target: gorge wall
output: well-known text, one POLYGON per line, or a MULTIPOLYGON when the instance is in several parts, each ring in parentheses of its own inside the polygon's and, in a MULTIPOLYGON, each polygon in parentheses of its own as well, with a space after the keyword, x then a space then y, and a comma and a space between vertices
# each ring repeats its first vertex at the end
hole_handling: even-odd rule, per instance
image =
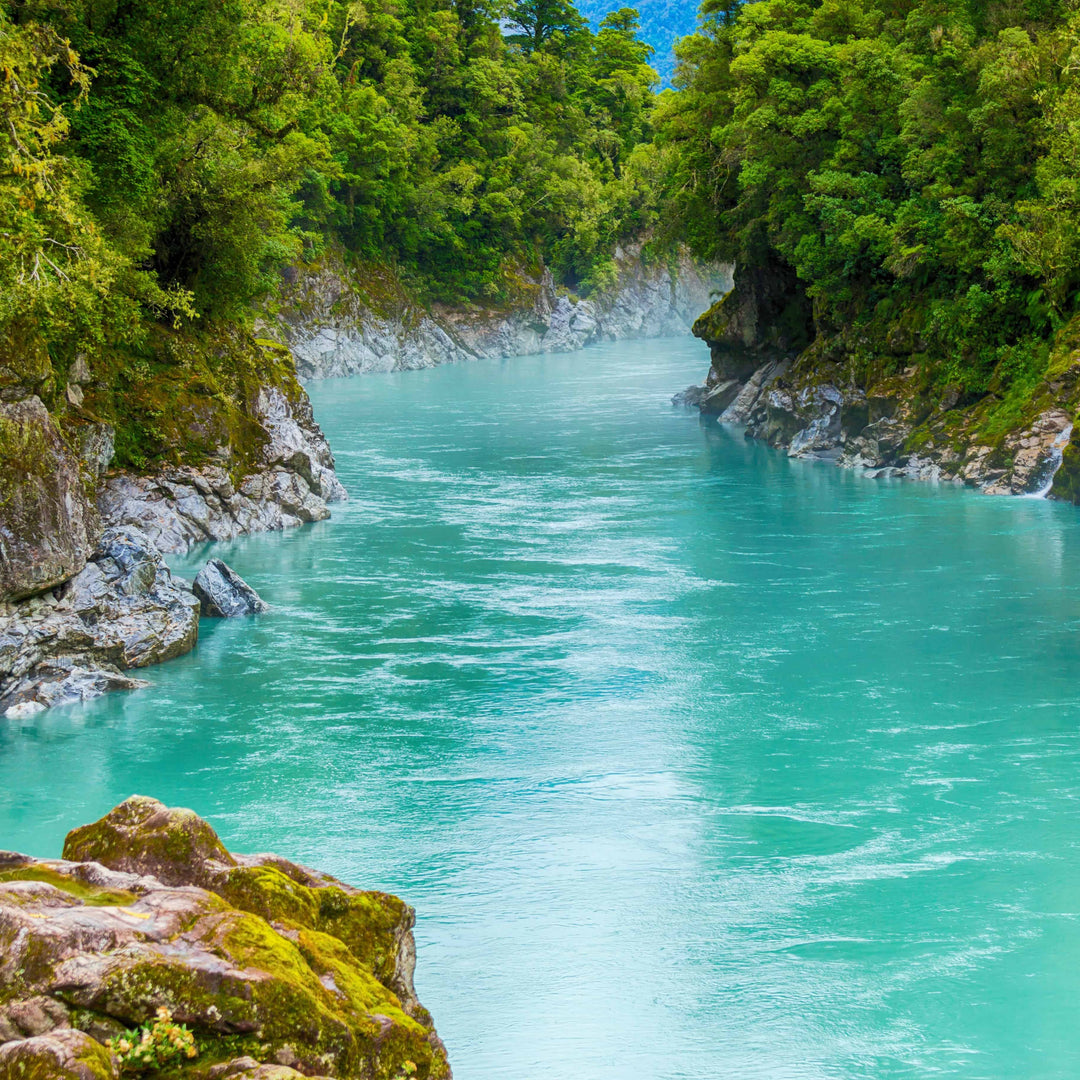
POLYGON ((477 304, 455 308, 420 303, 387 268, 368 265, 349 267, 333 257, 324 266, 297 273, 285 290, 278 313, 267 322, 268 331, 279 336, 295 355, 298 375, 305 380, 383 371, 420 369, 451 361, 573 351, 596 342, 687 334, 698 315, 732 287, 732 266, 694 261, 683 248, 651 260, 638 242, 615 250, 616 277, 607 288, 583 300, 556 286, 549 271, 542 268, 517 270, 509 299, 497 304, 477 304))
POLYGON ((734 289, 697 320, 692 331, 710 346, 712 362, 704 386, 686 389, 674 399, 724 421, 746 425, 747 437, 762 439, 794 456, 820 459, 867 470, 871 476, 897 476, 964 483, 990 494, 1040 495, 1080 502, 1080 447, 1074 439, 1074 422, 1080 402, 1080 339, 1068 328, 1059 338, 1043 378, 1022 397, 989 391, 976 397, 965 396, 958 387, 943 384, 934 365, 926 363, 919 340, 895 334, 886 355, 875 354, 869 362, 849 336, 816 334, 808 306, 792 279, 760 272, 737 275, 734 289))

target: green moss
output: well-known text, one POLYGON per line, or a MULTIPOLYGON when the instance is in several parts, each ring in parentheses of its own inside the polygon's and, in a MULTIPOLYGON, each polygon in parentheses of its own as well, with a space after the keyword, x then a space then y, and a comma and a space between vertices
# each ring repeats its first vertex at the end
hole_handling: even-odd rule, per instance
POLYGON ((96 1008, 107 1004, 110 1013, 128 1024, 138 1025, 148 1021, 160 1005, 166 1007, 178 1023, 201 1024, 206 1016, 219 1016, 218 1026, 225 1032, 250 1033, 260 1027, 257 1007, 250 994, 248 981, 196 970, 180 961, 162 957, 118 969, 103 978, 92 1003, 96 1008))
POLYGON ((318 975, 332 975, 336 986, 347 999, 350 1006, 359 1012, 377 1012, 399 1023, 413 1027, 424 1035, 422 1027, 405 1014, 396 995, 386 987, 366 968, 358 963, 352 952, 339 940, 331 935, 312 930, 300 931, 298 947, 309 967, 318 975))
POLYGON ((86 1043, 75 1056, 76 1065, 88 1071, 97 1080, 112 1080, 116 1075, 116 1070, 112 1053, 104 1046, 88 1039, 86 1043))
POLYGON ((114 1058, 108 1049, 91 1038, 87 1037, 80 1040, 80 1044, 76 1049, 70 1066, 59 1066, 57 1054, 44 1045, 22 1044, 7 1058, 4 1076, 13 1080, 86 1080, 91 1077, 95 1080, 115 1080, 119 1073, 114 1058))
POLYGON ((214 888, 233 906, 257 914, 270 921, 321 931, 340 939, 358 962, 368 967, 385 986, 394 979, 399 932, 410 923, 411 916, 407 905, 397 897, 377 892, 349 892, 336 885, 314 888, 301 884, 276 867, 263 865, 256 867, 238 867, 214 884, 214 888))
POLYGON ((909 436, 904 445, 905 452, 917 453, 927 448, 928 445, 932 443, 933 439, 932 433, 929 428, 924 426, 917 429, 909 436))
POLYGON ((203 864, 208 858, 230 866, 233 860, 210 825, 189 810, 165 808, 155 800, 134 795, 100 820, 71 831, 65 839, 62 857, 75 862, 95 861, 113 869, 152 874, 167 884, 195 884, 203 864))
POLYGON ((237 479, 258 465, 267 437, 254 407, 262 387, 277 387, 293 402, 302 396, 289 350, 271 339, 251 336, 243 328, 225 324, 178 330, 157 326, 150 332, 140 346, 104 352, 95 362, 96 383, 88 388, 82 412, 90 418, 115 426, 115 465, 143 472, 171 464, 203 465, 209 462, 225 463, 237 479))
POLYGON ((312 928, 318 924, 319 906, 312 890, 294 881, 274 866, 266 866, 233 868, 215 888, 233 906, 259 915, 270 922, 283 922, 312 928))
POLYGON ((43 482, 51 480, 61 443, 59 433, 53 429, 50 419, 42 423, 33 417, 7 414, 0 410, 0 461, 4 462, 0 474, 0 509, 9 520, 9 527, 14 529, 17 535, 26 535, 42 517, 36 506, 43 498, 43 482), (18 508, 25 504, 26 525, 20 524, 18 508))
POLYGON ((62 874, 50 868, 38 865, 0 871, 0 883, 19 881, 37 881, 46 883, 79 900, 87 906, 128 906, 136 902, 136 897, 127 891, 111 890, 92 886, 67 875, 62 874))
POLYGON ((1080 504, 1080 448, 1071 440, 1068 445, 1064 448, 1061 467, 1055 475, 1051 492, 1054 497, 1076 504, 1080 504))
POLYGON ((394 976, 398 931, 410 918, 408 906, 398 898, 385 893, 371 892, 347 894, 342 890, 332 887, 319 891, 320 909, 319 929, 341 940, 358 960, 369 967, 381 981, 388 985, 394 976))

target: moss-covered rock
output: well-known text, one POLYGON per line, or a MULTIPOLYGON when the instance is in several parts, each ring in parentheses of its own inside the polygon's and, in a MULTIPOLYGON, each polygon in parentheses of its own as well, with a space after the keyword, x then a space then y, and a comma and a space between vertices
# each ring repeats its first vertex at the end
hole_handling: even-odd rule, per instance
POLYGON ((450 1075, 444 1048, 413 989, 413 911, 389 894, 359 891, 330 877, 271 855, 233 856, 210 826, 190 811, 170 809, 151 799, 134 796, 102 819, 69 834, 63 860, 39 861, 0 853, 0 1042, 22 1042, 33 1016, 45 1016, 39 1023, 76 1027, 104 1039, 150 1021, 161 1008, 192 1031, 200 1051, 196 1061, 182 1070, 196 1080, 247 1074, 254 1080, 286 1080, 289 1068, 303 1074, 360 1080, 441 1079, 450 1075))
POLYGON ((63 858, 73 862, 97 862, 113 870, 149 875, 168 885, 202 884, 209 879, 216 865, 231 866, 236 863, 208 823, 189 810, 168 808, 156 800, 140 796, 133 796, 97 822, 72 830, 64 841, 63 858))
POLYGON ((11 404, 0 403, 0 602, 33 595, 63 582, 81 570, 91 553, 101 527, 80 468, 78 456, 66 442, 43 403, 36 396, 11 404))
POLYGON ((116 1080, 121 1075, 116 1055, 84 1032, 68 1029, 41 1036, 6 1043, 0 1047, 0 1080, 116 1080))

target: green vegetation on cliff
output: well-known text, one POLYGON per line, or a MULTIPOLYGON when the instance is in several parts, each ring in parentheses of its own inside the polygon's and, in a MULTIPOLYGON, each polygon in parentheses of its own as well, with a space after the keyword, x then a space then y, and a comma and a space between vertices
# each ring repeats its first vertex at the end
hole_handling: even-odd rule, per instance
POLYGON ((116 426, 117 463, 137 468, 226 455, 241 471, 256 457, 260 437, 252 401, 261 384, 298 394, 288 363, 252 341, 251 328, 292 264, 316 261, 327 247, 391 266, 422 298, 503 300, 515 290, 514 266, 544 263, 567 285, 584 292, 609 280, 616 241, 651 223, 650 185, 643 170, 656 79, 632 9, 615 11, 593 33, 566 0, 526 0, 514 6, 456 0, 6 0, 0 4, 0 396, 17 399, 34 392, 67 424, 101 420, 116 426), (87 394, 67 389, 76 370, 87 394))
POLYGON ((915 363, 938 396, 948 390, 961 406, 986 397, 985 428, 991 438, 1019 423, 1035 390, 1062 362, 1052 351, 1080 306, 1080 17, 1066 0, 1002 0, 998 2, 922 0, 706 0, 702 31, 681 42, 677 94, 666 94, 655 122, 666 166, 669 227, 689 239, 700 254, 735 258, 744 269, 788 278, 813 320, 819 356, 837 358, 876 377, 915 363))
POLYGON ((493 8, 447 0, 246 0, 125 3, 120 0, 10 0, 0 6, 3 131, 3 329, 34 335, 35 323, 47 322, 46 346, 59 348, 109 333, 133 340, 147 320, 235 319, 276 285, 280 268, 333 238, 358 255, 395 260, 433 292, 451 299, 496 288, 505 256, 543 256, 575 285, 600 272, 618 234, 637 225, 645 199, 627 162, 646 137, 654 76, 631 9, 609 15, 594 35, 563 0, 518 4, 507 16, 513 31, 504 39, 493 8))

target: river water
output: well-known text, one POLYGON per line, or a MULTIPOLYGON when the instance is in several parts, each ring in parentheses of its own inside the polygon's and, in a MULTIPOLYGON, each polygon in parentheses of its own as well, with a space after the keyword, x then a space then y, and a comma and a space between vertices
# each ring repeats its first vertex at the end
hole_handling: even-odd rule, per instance
POLYGON ((153 688, 0 726, 0 847, 58 855, 64 832, 137 791, 201 811, 235 850, 272 850, 405 897, 419 910, 417 987, 448 1045, 457 1080, 717 1080, 721 1078, 1074 1078, 1080 1070, 1080 515, 1075 508, 900 481, 884 482, 785 456, 667 404, 671 392, 702 376, 708 360, 703 346, 682 340, 606 346, 567 356, 527 358, 317 384, 311 394, 353 499, 324 524, 216 548, 275 608, 257 620, 205 623, 196 653, 149 673, 153 688))

